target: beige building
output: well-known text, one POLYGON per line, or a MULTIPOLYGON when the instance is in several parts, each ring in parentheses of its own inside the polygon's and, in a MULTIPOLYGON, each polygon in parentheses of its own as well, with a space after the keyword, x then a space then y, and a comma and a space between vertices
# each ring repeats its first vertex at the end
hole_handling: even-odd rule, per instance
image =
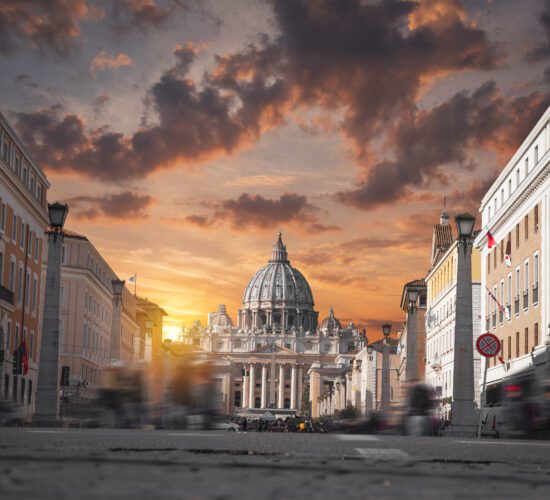
POLYGON ((47 191, 50 185, 42 170, 34 162, 21 141, 4 116, 0 112, 0 378, 0 398, 14 401, 24 406, 25 417, 29 419, 33 411, 37 383, 39 344, 41 332, 42 280, 41 270, 43 261, 44 233, 49 224, 47 209, 47 191), (13 374, 13 352, 20 346, 23 339, 27 340, 28 374, 13 374))
POLYGON ((501 340, 501 360, 494 358, 488 361, 488 391, 497 390, 505 378, 529 369, 536 358, 546 363, 549 339, 550 301, 550 107, 523 142, 483 198, 480 209, 484 231, 477 237, 476 244, 482 255, 482 297, 481 306, 483 322, 482 331, 489 331, 496 334, 501 340), (488 248, 488 231, 497 243, 492 249, 488 248), (493 297, 506 309, 502 312, 493 297))
MULTIPOLYGON (((64 389, 68 398, 93 398, 101 382, 102 370, 111 364, 111 335, 113 327, 113 306, 114 302, 113 283, 117 276, 87 237, 69 230, 64 230, 64 241, 62 257, 61 295, 60 310, 61 321, 60 336, 60 367, 68 367, 70 386, 64 389)), ((124 287, 122 297, 122 311, 120 317, 120 361, 128 363, 133 360, 134 339, 140 335, 137 320, 137 299, 124 287)))

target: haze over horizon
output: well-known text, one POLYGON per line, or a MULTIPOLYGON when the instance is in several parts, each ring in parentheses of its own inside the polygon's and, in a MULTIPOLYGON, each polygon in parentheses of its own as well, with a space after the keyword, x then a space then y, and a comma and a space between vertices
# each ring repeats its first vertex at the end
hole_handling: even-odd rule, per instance
POLYGON ((247 281, 269 259, 278 231, 282 231, 291 262, 309 281, 321 319, 332 305, 341 322, 353 321, 377 339, 381 322, 392 321, 396 332, 402 320, 399 305, 403 283, 426 275, 429 265, 432 225, 438 222, 445 195, 450 215, 466 210, 477 214, 482 195, 550 103, 550 2, 539 0, 425 0, 421 2, 390 0, 363 2, 359 0, 242 0, 231 2, 188 0, 52 0, 48 2, 5 0, 0 5, 0 106, 50 180, 49 200, 69 202, 68 228, 86 235, 122 279, 138 273, 137 293, 160 304, 169 313, 165 334, 174 338, 182 323, 189 326, 224 302, 234 321, 247 281))

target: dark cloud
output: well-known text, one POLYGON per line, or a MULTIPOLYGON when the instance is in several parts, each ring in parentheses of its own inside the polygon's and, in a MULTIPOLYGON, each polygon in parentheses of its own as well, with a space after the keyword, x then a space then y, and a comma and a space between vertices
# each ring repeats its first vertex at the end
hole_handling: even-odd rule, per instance
POLYGON ((411 188, 430 186, 435 180, 447 185, 447 174, 442 168, 453 163, 453 174, 462 169, 473 169, 472 164, 467 155, 469 146, 494 150, 499 153, 501 159, 514 150, 550 104, 550 95, 537 92, 515 98, 507 98, 500 93, 493 81, 489 81, 471 93, 459 92, 449 100, 430 110, 413 113, 409 120, 403 121, 391 131, 388 144, 395 158, 380 161, 371 166, 365 179, 356 188, 336 194, 337 201, 362 209, 370 209, 411 196, 411 188))
POLYGON ((52 54, 63 57, 70 55, 80 44, 81 32, 80 27, 81 21, 102 18, 102 11, 92 3, 86 0, 3 0, 0 3, 0 55, 9 55, 21 46, 29 47, 43 54, 52 54))
POLYGON ((193 214, 185 217, 180 222, 192 224, 202 228, 214 226, 219 224, 227 223, 236 231, 252 228, 263 230, 268 229, 279 228, 285 225, 292 225, 299 226, 304 232, 315 233, 341 230, 336 226, 322 224, 319 220, 317 208, 309 202, 306 196, 293 193, 284 193, 278 198, 272 199, 257 195, 251 195, 243 192, 237 199, 231 199, 220 202, 210 216, 193 214))
POLYGON ((550 0, 545 0, 543 11, 539 13, 537 17, 544 32, 544 40, 527 52, 527 59, 533 61, 537 61, 548 58, 550 55, 550 0))
POLYGON ((135 221, 138 219, 143 220, 148 218, 146 211, 155 201, 151 196, 141 194, 130 191, 125 191, 120 193, 98 196, 94 196, 84 195, 71 198, 65 201, 70 205, 71 214, 78 219, 85 219, 94 220, 98 218, 105 219, 105 218, 124 221, 135 221))

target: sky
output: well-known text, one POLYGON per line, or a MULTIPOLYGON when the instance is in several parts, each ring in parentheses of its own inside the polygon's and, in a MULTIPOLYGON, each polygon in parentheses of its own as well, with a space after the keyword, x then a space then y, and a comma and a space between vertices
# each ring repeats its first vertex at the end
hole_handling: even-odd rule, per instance
POLYGON ((65 201, 71 206, 66 226, 87 236, 119 276, 126 279, 137 272, 137 293, 161 305, 167 312, 165 336, 176 338, 178 330, 225 304, 234 321, 247 282, 268 259, 280 230, 292 264, 308 278, 321 319, 333 308, 338 319, 366 328, 370 339, 379 337, 382 322, 391 321, 397 331, 404 318, 399 303, 404 283, 425 276, 430 266, 432 226, 438 222, 444 199, 450 215, 465 211, 477 214, 483 194, 550 103, 550 2, 539 0, 424 0, 420 2, 391 0, 116 0, 1 0, 0 9, 0 106, 52 183, 48 201, 65 201))

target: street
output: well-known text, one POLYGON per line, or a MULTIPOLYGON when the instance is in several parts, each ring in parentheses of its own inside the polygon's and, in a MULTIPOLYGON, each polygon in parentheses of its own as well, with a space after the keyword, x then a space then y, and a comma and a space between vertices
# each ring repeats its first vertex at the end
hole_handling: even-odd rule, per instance
POLYGON ((271 433, 233 433, 221 431, 141 431, 137 430, 2 428, 0 432, 0 495, 2 499, 105 498, 121 499, 132 498, 250 499, 331 498, 482 498, 547 498, 550 493, 550 442, 459 439, 361 435, 271 433))

